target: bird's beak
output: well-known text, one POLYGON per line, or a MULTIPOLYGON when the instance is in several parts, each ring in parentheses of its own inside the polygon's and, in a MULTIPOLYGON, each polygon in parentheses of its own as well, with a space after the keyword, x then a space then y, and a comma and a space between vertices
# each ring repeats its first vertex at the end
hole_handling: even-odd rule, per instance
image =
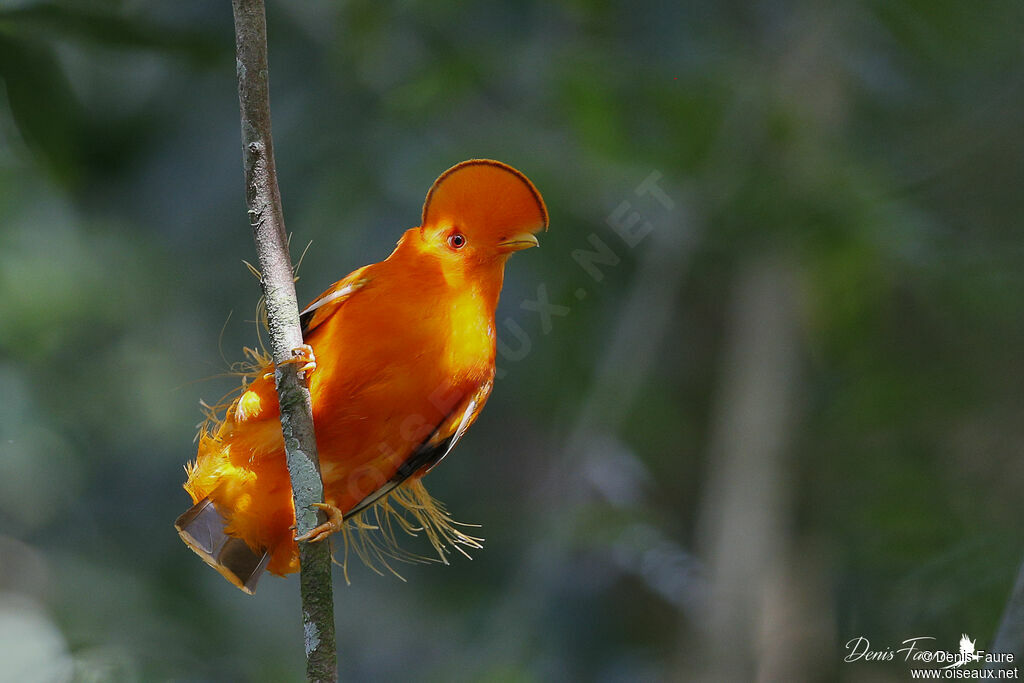
POLYGON ((513 236, 497 245, 505 252, 512 252, 539 246, 539 242, 533 234, 528 232, 524 232, 513 236))

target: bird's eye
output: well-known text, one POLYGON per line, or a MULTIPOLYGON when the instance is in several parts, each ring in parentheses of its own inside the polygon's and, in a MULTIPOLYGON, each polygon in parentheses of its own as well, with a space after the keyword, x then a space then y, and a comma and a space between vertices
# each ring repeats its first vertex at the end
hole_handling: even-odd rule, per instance
POLYGON ((461 249, 466 243, 466 238, 462 233, 458 232, 453 232, 448 238, 447 242, 449 246, 453 249, 461 249))

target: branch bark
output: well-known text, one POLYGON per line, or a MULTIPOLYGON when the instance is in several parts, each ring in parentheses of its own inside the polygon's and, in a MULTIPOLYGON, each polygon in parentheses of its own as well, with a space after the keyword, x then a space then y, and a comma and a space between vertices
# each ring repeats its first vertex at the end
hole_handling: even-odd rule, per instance
MULTIPOLYGON (((291 481, 298 534, 306 533, 322 521, 313 503, 324 501, 314 432, 310 393, 298 376, 295 365, 283 363, 291 357, 291 351, 303 343, 291 261, 289 255, 275 168, 270 117, 265 8, 263 0, 233 0, 239 94, 247 207, 256 245, 266 307, 288 469, 291 481)), ((325 543, 300 543, 300 587, 308 681, 337 681, 330 547, 325 543)))

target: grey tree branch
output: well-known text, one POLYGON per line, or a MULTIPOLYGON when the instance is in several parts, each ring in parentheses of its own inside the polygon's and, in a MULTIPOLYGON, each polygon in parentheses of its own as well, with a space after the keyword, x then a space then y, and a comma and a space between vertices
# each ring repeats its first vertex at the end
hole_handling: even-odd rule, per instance
POLYGON ((729 340, 724 356, 720 391, 713 416, 709 450, 710 460, 700 510, 698 544, 707 563, 709 590, 700 621, 700 652, 689 655, 699 660, 700 680, 814 680, 812 655, 788 647, 798 636, 793 613, 801 614, 802 606, 789 599, 780 599, 794 582, 796 564, 792 524, 794 502, 789 478, 793 432, 797 420, 800 377, 800 334, 798 270, 786 257, 769 253, 757 257, 740 272, 733 296, 729 340))
MULTIPOLYGON (((293 277, 277 182, 271 131, 265 13, 264 0, 233 0, 239 94, 247 207, 256 245, 266 307, 288 469, 291 481, 298 534, 306 533, 323 520, 313 504, 324 500, 314 432, 310 393, 298 376, 295 365, 283 363, 291 357, 291 350, 303 344, 293 277)), ((300 543, 300 587, 308 681, 337 681, 330 547, 325 543, 300 543)))

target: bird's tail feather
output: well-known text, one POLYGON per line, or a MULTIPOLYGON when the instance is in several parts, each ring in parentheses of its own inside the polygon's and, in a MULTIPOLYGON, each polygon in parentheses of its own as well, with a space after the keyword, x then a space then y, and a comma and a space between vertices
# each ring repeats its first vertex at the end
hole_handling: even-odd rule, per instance
POLYGON ((209 498, 203 498, 175 520, 175 526, 184 542, 191 548, 207 563, 244 592, 252 594, 270 559, 270 553, 264 551, 260 553, 254 552, 243 540, 226 534, 224 530, 226 521, 209 498))

